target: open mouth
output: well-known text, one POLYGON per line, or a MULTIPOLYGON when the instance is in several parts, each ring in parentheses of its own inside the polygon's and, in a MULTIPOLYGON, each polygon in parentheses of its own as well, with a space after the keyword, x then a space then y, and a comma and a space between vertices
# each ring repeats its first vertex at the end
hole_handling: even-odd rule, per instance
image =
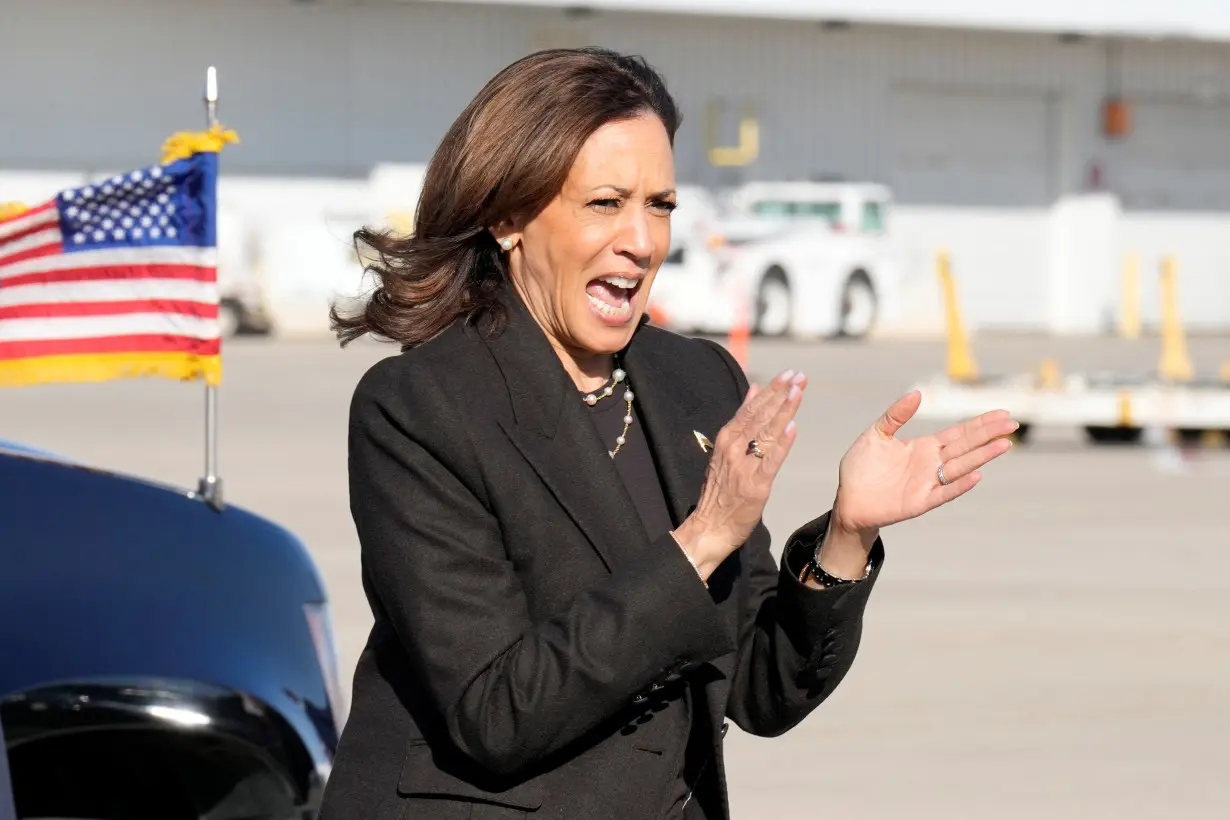
POLYGON ((617 325, 623 324, 630 320, 633 314, 633 300, 641 284, 641 279, 611 275, 598 278, 589 282, 586 291, 590 308, 598 317, 608 324, 617 325))

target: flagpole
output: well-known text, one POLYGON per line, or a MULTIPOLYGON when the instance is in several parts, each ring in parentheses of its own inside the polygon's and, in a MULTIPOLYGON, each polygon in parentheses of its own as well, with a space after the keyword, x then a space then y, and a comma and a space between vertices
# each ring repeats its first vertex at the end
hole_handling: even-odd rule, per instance
MULTIPOLYGON (((217 386, 207 381, 205 397, 205 423, 206 429, 205 474, 199 481, 199 494, 215 510, 221 511, 224 507, 221 478, 217 474, 218 450, 218 409, 217 386)), ((212 128, 218 123, 216 112, 218 98, 216 68, 211 65, 207 70, 204 100, 206 109, 207 128, 212 128)))

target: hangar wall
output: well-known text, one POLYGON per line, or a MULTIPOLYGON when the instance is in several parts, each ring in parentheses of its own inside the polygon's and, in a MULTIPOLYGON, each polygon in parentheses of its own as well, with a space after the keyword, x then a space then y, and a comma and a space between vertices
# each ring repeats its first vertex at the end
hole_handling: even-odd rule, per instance
POLYGON ((0 34, 0 169, 103 171, 146 163, 165 134, 201 123, 199 91, 204 65, 219 66, 223 120, 240 131, 244 143, 226 154, 227 173, 363 177, 379 162, 424 162, 450 121, 491 73, 524 53, 543 46, 597 43, 644 54, 664 71, 685 112, 677 153, 680 180, 711 185, 827 174, 888 182, 901 203, 895 219, 918 300, 918 321, 937 317, 929 259, 940 244, 953 249, 973 326, 1031 329, 1051 325, 1055 271, 1045 239, 1058 198, 1082 194, 1093 182, 1120 195, 1124 249, 1139 235, 1145 253, 1174 252, 1166 225, 1179 218, 1185 242, 1199 241, 1199 259, 1185 271, 1185 312, 1193 326, 1230 324, 1230 288, 1221 263, 1230 255, 1223 229, 1230 198, 1230 46, 1190 43, 1067 41, 1044 35, 882 27, 827 28, 813 23, 608 13, 580 17, 558 10, 366 0, 325 0, 309 4, 278 0, 38 0, 0 0, 8 24, 0 34), (763 133, 761 157, 747 169, 716 169, 706 161, 708 115, 716 111, 719 141, 732 139, 738 112, 752 105, 763 133), (1134 134, 1116 145, 1099 136, 1100 99, 1115 87, 1136 103, 1134 134), (1009 283, 1016 295, 1012 305, 999 298, 1009 283), (1182 214, 1204 212, 1194 223, 1182 214))

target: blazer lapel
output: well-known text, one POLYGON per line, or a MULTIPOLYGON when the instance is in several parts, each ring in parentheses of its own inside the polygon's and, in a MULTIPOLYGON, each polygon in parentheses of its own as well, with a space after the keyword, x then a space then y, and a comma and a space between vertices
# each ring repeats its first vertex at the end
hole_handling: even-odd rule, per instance
POLYGON ((644 337, 638 332, 624 356, 628 378, 636 395, 640 413, 651 449, 656 459, 674 524, 680 525, 697 503, 711 455, 701 445, 697 433, 709 439, 716 436, 717 430, 705 430, 695 415, 701 406, 695 390, 679 380, 677 364, 670 361, 651 345, 644 344, 644 337))
POLYGON ((515 292, 508 292, 502 300, 508 312, 508 325, 502 333, 486 342, 504 377, 515 418, 498 420, 505 432, 597 551, 609 570, 635 556, 647 543, 648 535, 605 446, 594 427, 576 389, 546 337, 515 292))

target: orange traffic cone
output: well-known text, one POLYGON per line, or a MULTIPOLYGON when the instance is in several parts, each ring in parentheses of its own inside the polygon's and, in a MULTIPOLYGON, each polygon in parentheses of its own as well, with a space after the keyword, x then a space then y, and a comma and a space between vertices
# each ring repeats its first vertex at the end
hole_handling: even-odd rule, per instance
POLYGON ((660 327, 669 327, 671 323, 669 314, 656 303, 650 303, 648 310, 650 322, 660 327))
POLYGON ((747 299, 741 299, 736 308, 735 320, 728 336, 728 349, 746 374, 749 367, 750 319, 747 299))

